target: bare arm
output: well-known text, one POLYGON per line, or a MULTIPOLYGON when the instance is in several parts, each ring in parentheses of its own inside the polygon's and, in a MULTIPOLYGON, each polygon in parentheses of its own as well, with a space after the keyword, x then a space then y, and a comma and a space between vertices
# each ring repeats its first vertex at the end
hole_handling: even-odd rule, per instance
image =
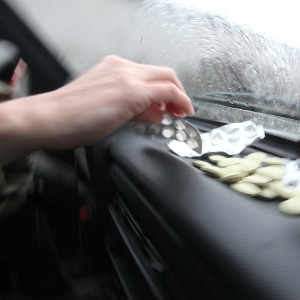
POLYGON ((141 65, 113 56, 109 56, 92 69, 71 83, 53 92, 31 97, 0 103, 0 165, 6 164, 14 160, 37 150, 66 150, 90 144, 106 136, 125 123, 132 120, 140 121, 159 122, 162 116, 161 106, 165 104, 168 111, 181 116, 190 115, 194 113, 192 105, 175 73, 169 68, 141 65))

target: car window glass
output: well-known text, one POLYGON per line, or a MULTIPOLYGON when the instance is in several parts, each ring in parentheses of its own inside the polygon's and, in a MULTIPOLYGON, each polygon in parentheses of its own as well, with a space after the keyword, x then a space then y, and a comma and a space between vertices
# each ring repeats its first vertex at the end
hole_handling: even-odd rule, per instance
POLYGON ((232 1, 152 0, 112 0, 108 1, 58 0, 9 0, 11 4, 52 51, 74 74, 78 74, 95 64, 103 55, 116 54, 141 63, 167 65, 175 69, 184 85, 189 96, 193 99, 197 117, 228 123, 233 122, 240 122, 256 116, 264 125, 267 132, 296 141, 300 139, 299 113, 300 99, 299 91, 300 39, 298 34, 299 20, 295 3, 279 1, 232 1))

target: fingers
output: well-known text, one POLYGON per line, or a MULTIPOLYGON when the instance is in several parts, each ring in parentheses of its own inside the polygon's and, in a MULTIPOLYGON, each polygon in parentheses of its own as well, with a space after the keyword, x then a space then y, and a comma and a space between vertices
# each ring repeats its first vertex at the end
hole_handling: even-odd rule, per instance
POLYGON ((183 116, 184 114, 189 115, 194 115, 194 110, 191 101, 186 94, 171 82, 167 81, 162 82, 156 82, 148 83, 147 86, 149 100, 151 101, 151 104, 158 104, 162 103, 166 105, 168 111, 177 115, 183 116))
POLYGON ((141 75, 144 80, 149 81, 170 81, 182 91, 185 92, 185 90, 179 79, 176 74, 176 73, 173 69, 166 67, 161 67, 146 65, 140 65, 142 68, 142 73, 141 75))
POLYGON ((166 111, 167 111, 172 114, 178 116, 179 116, 183 118, 187 116, 187 115, 183 110, 176 106, 172 103, 168 103, 170 104, 166 104, 166 111))
POLYGON ((140 122, 159 123, 160 123, 163 117, 164 111, 163 111, 156 105, 151 105, 150 107, 143 112, 135 116, 131 121, 140 122))

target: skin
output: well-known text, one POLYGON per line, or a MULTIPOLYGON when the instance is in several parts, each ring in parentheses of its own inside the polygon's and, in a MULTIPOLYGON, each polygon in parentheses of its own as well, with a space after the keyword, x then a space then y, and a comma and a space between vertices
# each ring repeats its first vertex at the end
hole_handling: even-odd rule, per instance
POLYGON ((91 144, 108 135, 128 121, 160 122, 163 112, 163 108, 176 115, 183 117, 194 114, 192 103, 185 93, 184 89, 174 71, 170 68, 142 65, 114 56, 108 56, 93 68, 69 84, 55 91, 35 96, 0 103, 0 165, 5 165, 32 152, 39 150, 67 150, 91 144))

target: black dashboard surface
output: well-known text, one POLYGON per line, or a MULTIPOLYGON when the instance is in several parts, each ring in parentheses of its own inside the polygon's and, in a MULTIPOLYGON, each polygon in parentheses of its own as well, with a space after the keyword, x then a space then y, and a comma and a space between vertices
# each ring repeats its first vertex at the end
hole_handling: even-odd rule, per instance
MULTIPOLYGON (((166 140, 158 139, 151 139, 133 134, 126 127, 94 147, 94 158, 104 145, 108 160, 119 168, 134 184, 145 197, 150 205, 176 234, 179 239, 185 243, 192 252, 195 258, 206 261, 220 280, 236 287, 246 298, 255 299, 300 299, 300 218, 283 215, 278 209, 278 201, 265 201, 248 197, 232 190, 229 186, 210 177, 190 165, 192 160, 179 157, 169 151, 166 145, 166 140)), ((94 168, 99 170, 103 165, 103 155, 101 160, 94 159, 94 168)), ((154 244, 160 242, 153 237, 154 244)))

